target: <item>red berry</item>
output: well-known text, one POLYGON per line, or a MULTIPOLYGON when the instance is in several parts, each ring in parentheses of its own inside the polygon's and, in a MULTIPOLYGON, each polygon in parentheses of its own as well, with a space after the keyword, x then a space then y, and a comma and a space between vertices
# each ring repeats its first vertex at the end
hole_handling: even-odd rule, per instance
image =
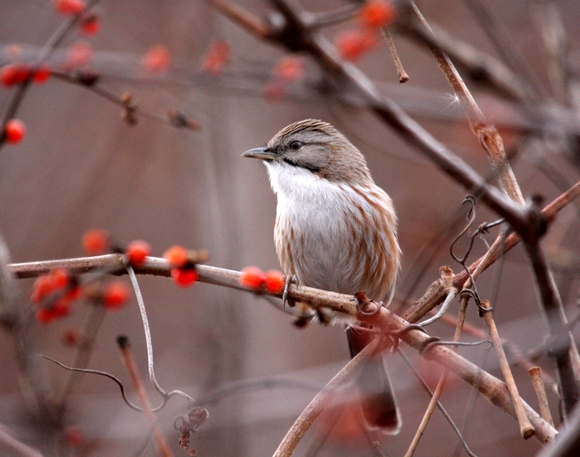
POLYGON ((261 287, 265 280, 265 276, 261 269, 253 266, 249 266, 244 268, 241 273, 239 280, 240 285, 252 289, 256 290, 261 287))
POLYGON ((129 287, 123 282, 119 281, 115 281, 109 283, 104 286, 102 293, 102 298, 104 307, 110 310, 115 310, 120 308, 124 306, 127 302, 129 298, 129 287))
POLYGON ((55 289, 62 289, 66 287, 69 283, 70 279, 70 275, 66 270, 62 269, 55 269, 50 272, 50 279, 55 289))
POLYGON ((70 306, 68 301, 62 298, 48 308, 52 308, 52 313, 55 318, 59 318, 67 316, 70 312, 70 306))
POLYGON ((81 426, 77 425, 70 425, 65 428, 64 435, 67 444, 71 447, 78 447, 84 444, 86 440, 84 430, 81 426))
POLYGON ((169 264, 172 267, 181 267, 185 265, 188 260, 188 254, 186 249, 178 245, 176 245, 171 247, 164 252, 163 257, 169 264))
POLYGON ((6 124, 4 128, 4 136, 7 142, 13 144, 19 143, 24 137, 26 133, 26 126, 21 120, 17 119, 10 119, 6 124))
POLYGON ((79 25, 81 32, 86 35, 94 35, 99 31, 100 27, 100 22, 97 15, 93 13, 83 17, 79 25))
POLYGON ((61 335, 61 339, 64 344, 68 346, 79 346, 82 341, 82 335, 77 329, 73 328, 65 329, 61 335))
POLYGON ((54 320, 56 316, 54 314, 51 309, 43 307, 41 307, 36 313, 36 320, 41 324, 46 325, 50 323, 54 320))
POLYGON ((364 26, 374 28, 386 27, 392 23, 396 16, 396 11, 393 5, 389 1, 383 0, 368 0, 360 11, 358 16, 359 20, 364 26))
POLYGON ((54 285, 49 275, 40 275, 35 281, 32 289, 31 300, 34 303, 39 303, 51 294, 54 290, 54 285))
POLYGON ((193 268, 171 268, 171 276, 173 280, 176 284, 180 286, 185 287, 192 285, 197 281, 198 275, 197 271, 193 268))
POLYGON ((274 270, 270 270, 265 273, 265 277, 264 284, 265 282, 265 287, 268 292, 276 294, 281 292, 284 287, 285 283, 285 276, 280 271, 274 270))
POLYGON ((147 242, 140 240, 130 242, 126 250, 126 254, 131 265, 136 266, 141 266, 145 262, 146 258, 150 253, 151 247, 147 242))
POLYGON ((3 66, 0 70, 0 84, 5 87, 9 87, 13 85, 22 83, 26 81, 30 74, 30 70, 27 65, 19 64, 10 64, 3 66))
POLYGON ((82 246, 85 253, 89 255, 98 255, 103 254, 109 250, 109 236, 107 232, 101 229, 93 229, 86 232, 85 233, 82 238, 82 246))
POLYGON ((78 299, 82 296, 82 291, 81 287, 77 286, 71 289, 65 294, 63 298, 69 301, 73 301, 78 299))
POLYGON ((68 15, 75 15, 81 13, 85 7, 85 4, 83 0, 54 0, 53 5, 55 9, 59 14, 68 15))
POLYGON ((346 60, 354 61, 373 48, 378 42, 377 36, 371 31, 348 30, 339 34, 336 39, 335 44, 340 55, 340 56, 346 60))
POLYGON ((45 65, 43 65, 36 69, 33 74, 32 78, 33 78, 34 83, 38 84, 42 84, 46 82, 50 76, 51 75, 51 71, 49 67, 45 65))

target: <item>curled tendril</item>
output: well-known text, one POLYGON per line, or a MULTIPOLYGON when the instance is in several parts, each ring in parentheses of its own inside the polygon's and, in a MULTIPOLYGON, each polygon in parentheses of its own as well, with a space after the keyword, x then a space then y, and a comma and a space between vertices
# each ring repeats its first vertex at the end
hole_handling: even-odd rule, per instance
POLYGON ((504 218, 490 223, 484 223, 478 226, 476 230, 469 235, 468 232, 475 222, 476 216, 476 201, 473 195, 468 194, 464 199, 462 204, 470 204, 466 217, 467 221, 466 225, 450 244, 450 254, 453 259, 462 266, 468 277, 471 285, 469 289, 465 289, 461 291, 460 296, 468 295, 474 300, 479 310, 480 317, 489 309, 482 307, 481 300, 477 290, 477 286, 469 268, 465 263, 472 250, 476 236, 487 233, 491 227, 492 228, 504 222, 504 218), (469 243, 467 248, 462 256, 455 255, 455 246, 460 239, 468 233, 469 243))
MULTIPOLYGON (((78 368, 72 367, 67 366, 56 360, 42 354, 38 354, 38 356, 48 360, 56 364, 62 368, 69 371, 98 375, 106 377, 112 380, 120 387, 121 395, 125 403, 132 409, 139 412, 143 412, 143 410, 139 407, 130 402, 126 395, 124 386, 120 380, 113 375, 109 373, 103 371, 91 369, 78 368)), ((156 408, 156 410, 161 408, 163 406, 156 408)))

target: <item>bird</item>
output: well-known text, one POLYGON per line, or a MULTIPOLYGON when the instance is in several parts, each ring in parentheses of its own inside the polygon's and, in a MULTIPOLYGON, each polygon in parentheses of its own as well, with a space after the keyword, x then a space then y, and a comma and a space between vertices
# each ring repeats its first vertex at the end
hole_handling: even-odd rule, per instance
MULTIPOLYGON (((241 157, 261 159, 266 166, 272 188, 277 198, 277 205, 274 238, 277 255, 285 275, 301 285, 346 294, 354 294, 363 290, 369 298, 387 305, 392 299, 400 266, 401 253, 397 236, 397 219, 392 200, 386 192, 375 184, 363 155, 345 136, 329 123, 314 119, 306 119, 288 125, 273 136, 266 146, 247 150, 241 157)), ((376 354, 365 364, 357 379, 364 422, 367 429, 392 434, 398 433, 403 423, 382 353, 376 354)), ((356 322, 344 322, 352 358, 377 336, 351 327, 356 322)))

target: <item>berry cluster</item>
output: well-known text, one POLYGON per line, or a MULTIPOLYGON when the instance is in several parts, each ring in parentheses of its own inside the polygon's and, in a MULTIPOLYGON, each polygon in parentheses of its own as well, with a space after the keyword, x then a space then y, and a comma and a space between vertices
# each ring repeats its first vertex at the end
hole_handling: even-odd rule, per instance
POLYGON ((393 23, 396 17, 396 11, 393 5, 387 0, 368 0, 358 13, 357 18, 358 27, 353 30, 347 30, 338 34, 335 40, 335 45, 340 56, 346 60, 354 61, 375 47, 379 43, 380 37, 379 33, 381 29, 393 23))
POLYGON ((186 287, 194 284, 198 278, 198 273, 195 267, 195 261, 198 256, 194 253, 187 250, 181 246, 175 245, 166 250, 162 257, 169 263, 171 270, 171 277, 176 284, 182 287, 186 287))
POLYGON ((259 268, 254 266, 249 266, 242 269, 239 281, 240 285, 247 288, 257 291, 265 290, 266 291, 273 294, 279 294, 283 290, 285 283, 285 276, 279 271, 275 270, 271 270, 264 272, 259 268))

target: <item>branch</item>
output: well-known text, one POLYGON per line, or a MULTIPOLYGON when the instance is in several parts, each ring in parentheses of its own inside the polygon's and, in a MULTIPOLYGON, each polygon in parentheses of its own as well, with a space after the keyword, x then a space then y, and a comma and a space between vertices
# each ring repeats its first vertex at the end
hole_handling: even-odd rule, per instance
MULTIPOLYGON (((416 322, 427 313, 441 302, 448 288, 452 286, 459 290, 462 289, 468 279, 468 275, 464 270, 454 276, 451 281, 437 282, 430 288, 425 295, 403 313, 403 317, 411 322, 416 322)), ((519 243, 521 239, 516 233, 512 233, 504 239, 503 233, 501 233, 486 254, 471 264, 469 269, 473 277, 475 278, 519 243)), ((542 217, 549 223, 554 220, 558 213, 580 196, 580 181, 550 203, 542 211, 542 217)))
POLYGON ((358 373, 360 368, 376 350, 380 340, 375 339, 345 365, 324 387, 313 399, 301 413, 283 439, 273 455, 275 457, 287 457, 291 455, 302 438, 317 417, 327 406, 332 399, 335 392, 346 382, 351 379, 358 373))
MULTIPOLYGON (((345 314, 358 320, 368 322, 383 331, 394 332, 401 332, 400 338, 417 350, 423 350, 430 336, 418 330, 405 331, 409 326, 409 322, 393 314, 385 308, 380 308, 376 315, 359 314, 355 297, 293 284, 289 285, 288 298, 308 303, 315 307, 325 307, 339 313, 345 314)), ((424 357, 435 361, 467 382, 475 388, 492 403, 515 417, 515 412, 511 399, 504 383, 446 347, 439 345, 431 348, 424 353, 424 357)), ((9 267, 18 278, 35 277, 54 268, 68 268, 77 273, 83 273, 95 268, 108 268, 115 274, 126 274, 124 256, 119 253, 93 257, 13 264, 9 267)), ((196 265, 200 282, 207 283, 255 293, 255 290, 243 287, 239 284, 240 272, 204 265, 196 265)), ((523 402, 524 409, 536 431, 536 439, 543 443, 552 441, 556 433, 555 429, 548 424, 531 408, 523 402)), ((144 265, 135 269, 135 273, 170 277, 170 267, 164 259, 148 257, 144 265)), ((281 298, 282 292, 274 294, 261 292, 265 294, 281 298)))

